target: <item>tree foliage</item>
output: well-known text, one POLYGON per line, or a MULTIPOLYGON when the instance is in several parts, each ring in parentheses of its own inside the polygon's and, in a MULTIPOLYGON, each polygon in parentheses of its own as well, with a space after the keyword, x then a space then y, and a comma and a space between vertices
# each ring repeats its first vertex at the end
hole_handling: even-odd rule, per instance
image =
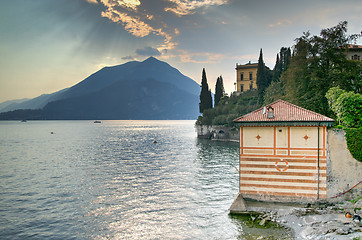
POLYGON ((346 132, 346 139, 348 148, 353 157, 358 160, 362 162, 362 95, 351 91, 347 91, 343 90, 338 87, 333 87, 327 92, 326 97, 328 101, 329 105, 332 110, 336 115, 339 122, 344 128, 346 132))
POLYGON ((329 106, 336 115, 338 120, 342 126, 349 128, 357 128, 362 127, 362 95, 355 93, 351 91, 348 92, 343 90, 338 87, 334 87, 329 90, 326 94, 326 98, 328 99, 329 106))
POLYGON ((264 106, 276 101, 283 98, 285 94, 285 92, 281 81, 279 80, 275 80, 277 81, 272 81, 268 88, 265 90, 264 97, 264 106))
POLYGON ((201 89, 200 98, 199 109, 200 113, 204 113, 205 110, 212 108, 212 99, 211 92, 208 85, 207 81, 205 68, 203 68, 202 75, 201 89))
POLYGON ((296 43, 294 47, 289 67, 281 76, 281 80, 285 90, 285 95, 284 99, 298 105, 319 113, 326 115, 331 114, 325 95, 329 88, 338 86, 345 90, 359 92, 361 91, 361 80, 362 64, 357 61, 347 60, 346 55, 349 44, 361 36, 360 34, 347 35, 347 23, 345 20, 334 27, 321 30, 320 36, 312 36, 309 32, 305 33, 301 37, 296 39, 296 43))
POLYGON ((345 129, 346 133, 346 139, 348 148, 353 157, 357 160, 361 162, 362 162, 362 129, 361 127, 359 128, 353 128, 345 129))
POLYGON ((290 48, 282 47, 280 51, 281 52, 277 54, 276 62, 273 71, 273 75, 272 82, 274 82, 279 81, 281 74, 287 70, 289 66, 291 57, 291 50, 290 48))
POLYGON ((264 94, 266 89, 270 84, 273 76, 272 72, 269 68, 265 66, 263 59, 263 55, 262 50, 261 48, 258 63, 257 73, 257 77, 256 81, 258 93, 258 102, 260 106, 263 103, 264 99, 264 94))
POLYGON ((220 100, 219 104, 212 109, 205 110, 203 116, 199 116, 198 120, 196 122, 197 125, 215 125, 234 126, 233 120, 256 109, 258 107, 257 100, 257 92, 254 88, 254 90, 249 90, 238 96, 237 95, 233 95, 229 97, 225 96, 220 100))
POLYGON ((295 44, 292 49, 292 54, 290 48, 283 47, 277 56, 275 67, 272 71, 264 65, 262 49, 260 51, 258 64, 257 83, 257 91, 248 91, 242 94, 238 98, 242 99, 252 92, 255 94, 256 102, 243 100, 234 100, 235 96, 232 97, 227 101, 220 100, 219 105, 212 110, 207 110, 203 117, 199 118, 198 124, 231 124, 230 119, 235 118, 254 110, 264 104, 266 105, 279 99, 282 99, 297 105, 333 118, 337 116, 340 121, 347 126, 360 126, 361 119, 360 110, 353 106, 361 106, 360 97, 362 89, 362 61, 355 61, 347 59, 346 55, 349 50, 349 44, 361 37, 361 34, 347 35, 347 22, 343 21, 334 27, 322 29, 318 36, 314 36, 307 32, 295 40, 295 44), (341 91, 338 90, 330 94, 336 94, 333 100, 327 99, 326 94, 329 89, 334 87, 339 87, 341 91), (328 101, 338 101, 338 106, 337 113, 335 107, 329 108, 328 101), (250 111, 242 112, 247 108, 238 104, 251 104, 250 111))
POLYGON ((224 86, 223 85, 223 80, 222 76, 221 76, 217 78, 217 81, 215 87, 214 104, 214 106, 217 106, 220 101, 225 94, 224 86))

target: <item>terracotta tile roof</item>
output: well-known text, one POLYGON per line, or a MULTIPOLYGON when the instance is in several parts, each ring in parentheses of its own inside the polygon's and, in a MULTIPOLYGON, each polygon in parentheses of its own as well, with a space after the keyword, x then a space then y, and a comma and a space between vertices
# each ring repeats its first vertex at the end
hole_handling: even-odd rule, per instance
POLYGON ((251 62, 244 64, 240 65, 236 64, 236 69, 245 69, 256 68, 258 67, 258 63, 252 63, 251 62))
POLYGON ((242 116, 234 120, 235 123, 244 123, 251 122, 255 123, 260 122, 321 122, 334 122, 334 119, 325 116, 303 108, 287 102, 282 100, 278 100, 273 103, 242 116), (273 118, 268 118, 268 112, 273 110, 273 118))
POLYGON ((351 50, 352 49, 362 49, 362 45, 354 45, 350 44, 349 46, 348 44, 348 48, 351 50))

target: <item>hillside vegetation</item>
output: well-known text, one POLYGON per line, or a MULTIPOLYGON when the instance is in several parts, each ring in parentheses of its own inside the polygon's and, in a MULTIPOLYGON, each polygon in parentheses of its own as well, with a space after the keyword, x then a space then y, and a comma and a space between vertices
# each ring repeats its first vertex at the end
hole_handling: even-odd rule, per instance
MULTIPOLYGON (((262 50, 260 53, 258 64, 257 86, 259 90, 248 91, 243 93, 239 96, 223 97, 219 104, 213 108, 205 110, 201 116, 197 119, 197 124, 205 124, 224 125, 228 126, 233 125, 232 119, 238 117, 251 111, 280 99, 287 101, 302 107, 335 119, 342 119, 340 113, 336 113, 329 105, 326 95, 329 89, 337 87, 344 91, 349 92, 350 97, 356 97, 361 96, 362 86, 362 61, 358 61, 347 59, 346 55, 350 50, 350 45, 360 38, 362 34, 347 34, 347 22, 345 21, 332 28, 322 29, 319 35, 311 35, 308 31, 295 40, 295 44, 292 49, 283 47, 276 57, 276 63, 272 71, 266 67, 263 61, 262 50)), ((354 112, 357 118, 362 119, 359 107, 352 104, 350 111, 354 112)))

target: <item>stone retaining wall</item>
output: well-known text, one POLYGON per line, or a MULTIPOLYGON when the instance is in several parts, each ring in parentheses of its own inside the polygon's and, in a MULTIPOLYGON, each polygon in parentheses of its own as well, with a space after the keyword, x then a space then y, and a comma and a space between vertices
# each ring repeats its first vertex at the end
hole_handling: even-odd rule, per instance
POLYGON ((348 190, 361 181, 362 181, 362 163, 353 158, 347 147, 345 136, 345 131, 337 129, 328 129, 327 148, 327 200, 337 202, 343 200, 348 200, 358 196, 362 196, 362 183, 360 184, 348 193, 342 195, 336 198, 331 198, 348 190))
POLYGON ((240 140, 239 128, 233 128, 215 125, 196 125, 196 127, 197 137, 203 139, 217 140, 230 141, 235 141, 239 142, 240 140))

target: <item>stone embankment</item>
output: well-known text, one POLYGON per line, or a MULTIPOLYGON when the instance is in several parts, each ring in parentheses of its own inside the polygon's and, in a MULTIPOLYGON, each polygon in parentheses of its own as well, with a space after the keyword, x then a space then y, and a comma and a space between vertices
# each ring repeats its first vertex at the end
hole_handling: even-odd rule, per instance
POLYGON ((195 128, 197 133, 197 137, 201 139, 219 140, 224 141, 233 141, 238 142, 240 141, 239 128, 235 127, 233 128, 216 125, 196 125, 195 128))
POLYGON ((257 203, 247 203, 249 211, 253 211, 263 213, 255 220, 258 220, 260 225, 264 225, 268 221, 272 221, 289 228, 294 231, 295 239, 300 240, 310 239, 317 240, 327 240, 362 239, 362 222, 358 216, 362 216, 362 199, 354 204, 348 201, 338 204, 325 204, 319 203, 315 205, 304 206, 289 206, 277 204, 257 203), (351 213, 350 218, 346 217, 346 212, 351 213))

